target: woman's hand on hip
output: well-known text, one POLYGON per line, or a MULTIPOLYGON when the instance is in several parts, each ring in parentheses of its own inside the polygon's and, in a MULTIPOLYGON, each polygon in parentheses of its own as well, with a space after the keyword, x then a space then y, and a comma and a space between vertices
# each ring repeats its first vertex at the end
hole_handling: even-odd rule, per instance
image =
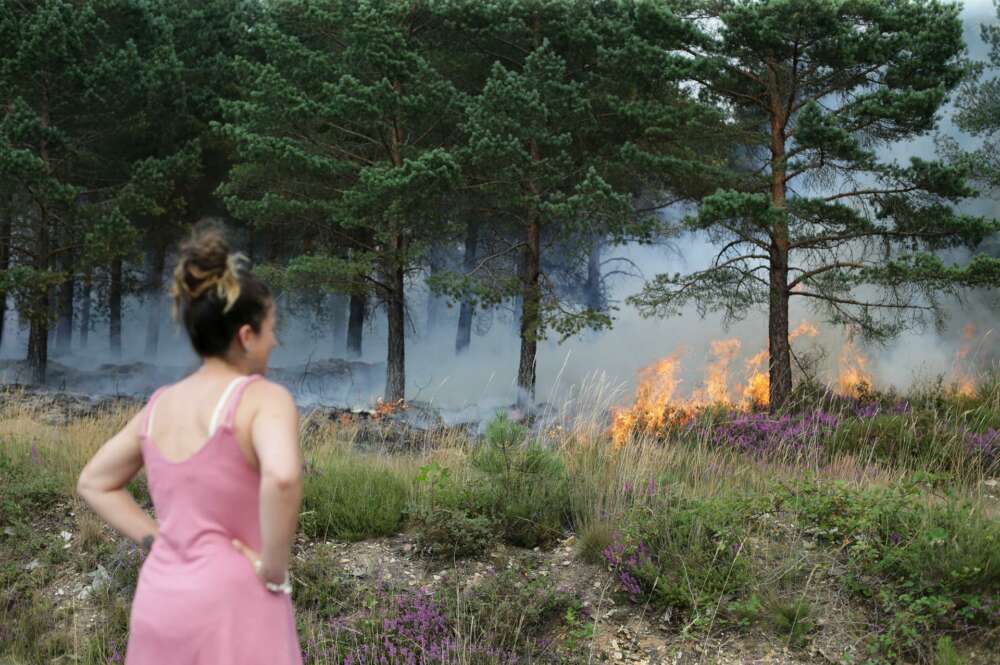
POLYGON ((258 577, 263 582, 269 582, 273 584, 279 584, 286 580, 286 573, 283 571, 269 571, 263 563, 259 554, 238 539, 232 541, 233 546, 245 556, 251 563, 258 577))

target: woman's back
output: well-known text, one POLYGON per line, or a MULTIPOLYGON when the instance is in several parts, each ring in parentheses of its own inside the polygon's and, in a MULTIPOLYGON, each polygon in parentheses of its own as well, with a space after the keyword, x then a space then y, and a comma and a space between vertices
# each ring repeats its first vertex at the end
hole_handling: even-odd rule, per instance
POLYGON ((250 459, 240 440, 249 438, 245 428, 237 435, 235 416, 245 390, 259 375, 232 378, 212 401, 204 401, 216 386, 183 385, 186 381, 157 391, 150 400, 141 444, 149 488, 160 529, 157 546, 158 554, 186 558, 194 555, 199 547, 222 544, 232 550, 231 540, 236 537, 255 549, 260 549, 259 510, 259 476, 255 460, 250 459))
POLYGON ((255 550, 260 550, 260 477, 250 437, 251 409, 239 409, 245 391, 261 376, 235 376, 222 390, 214 382, 189 379, 156 391, 147 406, 140 444, 160 533, 142 568, 133 605, 127 664, 177 663, 187 665, 301 663, 289 595, 269 593, 259 581, 251 563, 231 543, 236 538, 255 550))

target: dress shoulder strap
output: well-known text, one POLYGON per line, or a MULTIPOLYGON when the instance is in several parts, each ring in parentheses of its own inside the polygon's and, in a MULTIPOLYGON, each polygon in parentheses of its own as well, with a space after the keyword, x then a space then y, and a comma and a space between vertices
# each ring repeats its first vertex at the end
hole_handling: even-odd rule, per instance
POLYGON ((157 399, 168 386, 162 386, 156 390, 155 390, 147 402, 141 431, 142 436, 149 438, 153 422, 154 410, 157 399))
POLYGON ((234 422, 235 414, 244 392, 247 386, 263 376, 259 374, 251 374, 241 381, 236 388, 229 402, 223 422, 223 426, 228 429, 232 429, 234 422))

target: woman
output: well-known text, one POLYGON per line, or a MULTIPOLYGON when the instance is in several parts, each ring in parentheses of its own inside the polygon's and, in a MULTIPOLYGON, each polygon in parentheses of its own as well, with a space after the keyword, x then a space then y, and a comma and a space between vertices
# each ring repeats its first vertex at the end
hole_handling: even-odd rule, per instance
POLYGON ((297 410, 288 390, 262 378, 276 342, 274 305, 267 287, 232 256, 220 230, 204 226, 182 245, 172 290, 175 318, 183 322, 194 349, 202 359, 200 368, 178 382, 158 389, 139 413, 97 452, 80 474, 77 491, 99 516, 147 550, 132 606, 126 665, 285 665, 301 663, 287 572, 301 498, 301 459, 297 438, 297 410), (157 520, 143 512, 124 487, 144 466, 157 520))

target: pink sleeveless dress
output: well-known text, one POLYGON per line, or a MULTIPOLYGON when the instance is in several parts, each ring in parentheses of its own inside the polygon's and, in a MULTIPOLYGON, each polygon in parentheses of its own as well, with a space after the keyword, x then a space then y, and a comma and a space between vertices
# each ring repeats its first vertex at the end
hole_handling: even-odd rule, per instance
POLYGON ((233 430, 234 415, 245 387, 260 375, 236 378, 219 401, 207 441, 196 453, 179 463, 165 459, 149 436, 156 401, 164 388, 157 390, 148 402, 141 438, 142 454, 160 533, 141 568, 131 612, 126 665, 301 665, 302 659, 290 596, 269 592, 258 579, 250 562, 231 543, 235 537, 259 553, 261 546, 259 519, 259 473, 244 458, 233 430), (224 415, 216 428, 217 417, 224 411, 224 415))

